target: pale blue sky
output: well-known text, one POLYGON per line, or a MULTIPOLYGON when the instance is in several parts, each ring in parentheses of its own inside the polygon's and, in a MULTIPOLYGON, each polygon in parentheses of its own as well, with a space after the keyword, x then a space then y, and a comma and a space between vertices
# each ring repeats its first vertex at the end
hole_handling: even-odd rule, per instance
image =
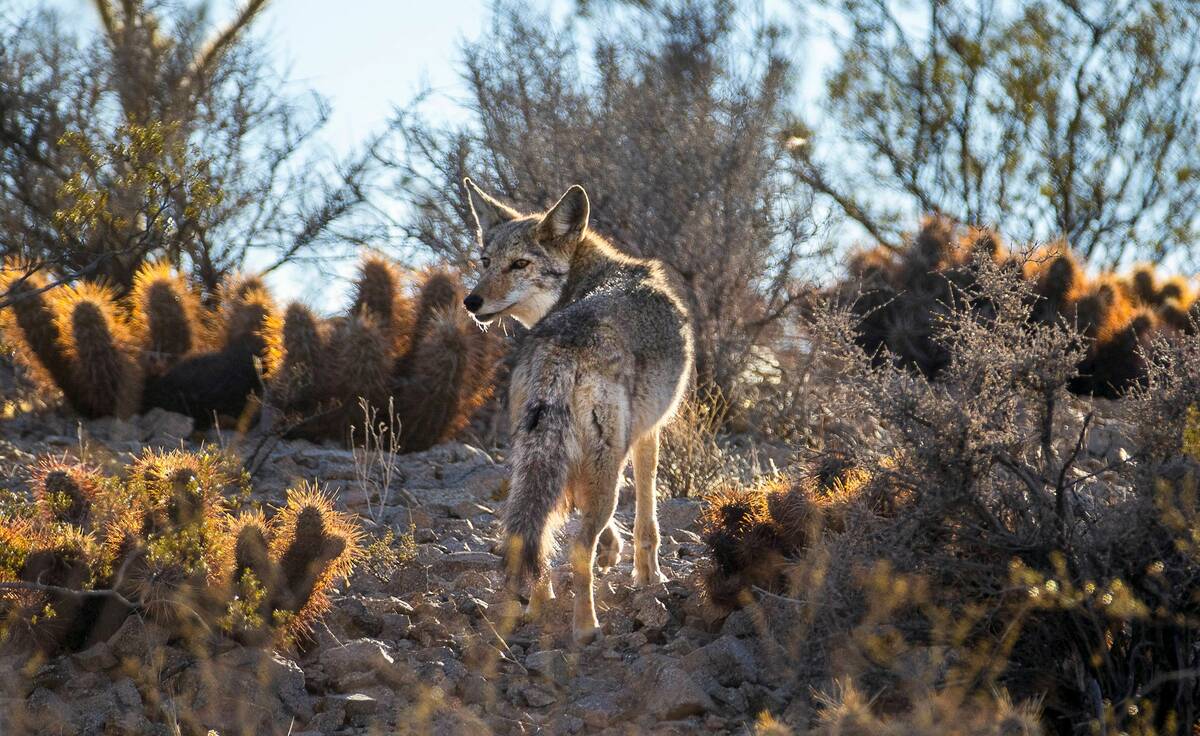
MULTIPOLYGON (((319 140, 336 154, 345 155, 384 128, 395 106, 407 103, 423 90, 432 92, 422 110, 449 121, 463 115, 455 103, 465 95, 459 67, 461 43, 478 38, 488 27, 491 13, 489 0, 346 0, 337 4, 319 0, 273 0, 253 32, 265 41, 281 66, 288 71, 294 94, 314 89, 331 103, 331 118, 319 140)), ((300 299, 325 312, 340 308, 354 263, 343 261, 316 268, 287 268, 268 277, 280 300, 300 299)), ((85 32, 98 22, 91 0, 7 0, 17 11, 37 7, 53 7, 85 32)), ((817 32, 818 43, 808 45, 797 99, 812 98, 832 49, 824 33, 817 32)), ((787 0, 748 0, 748 7, 797 22, 800 16, 787 0)), ((531 0, 534 7, 551 10, 556 19, 572 16, 576 0, 531 0)), ((237 3, 230 0, 213 0, 212 13, 215 22, 229 16, 237 3)))

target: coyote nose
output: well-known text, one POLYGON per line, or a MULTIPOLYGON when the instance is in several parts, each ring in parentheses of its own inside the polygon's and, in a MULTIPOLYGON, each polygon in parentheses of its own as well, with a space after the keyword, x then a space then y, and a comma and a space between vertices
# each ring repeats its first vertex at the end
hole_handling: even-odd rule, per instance
POLYGON ((483 304, 483 298, 474 294, 470 294, 464 299, 463 303, 465 307, 469 312, 474 313, 478 311, 483 304))

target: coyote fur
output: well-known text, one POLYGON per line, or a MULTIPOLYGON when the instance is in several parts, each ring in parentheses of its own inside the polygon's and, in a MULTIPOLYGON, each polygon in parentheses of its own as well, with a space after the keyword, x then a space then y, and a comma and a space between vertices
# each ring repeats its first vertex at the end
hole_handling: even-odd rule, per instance
POLYGON ((512 422, 512 481, 503 519, 505 558, 510 590, 517 593, 525 582, 532 583, 531 610, 554 595, 545 569, 559 522, 572 505, 581 511, 581 526, 568 551, 573 573, 575 639, 586 643, 600 634, 593 601, 593 564, 608 568, 620 559, 621 539, 613 519, 620 481, 628 458, 632 455, 636 495, 633 577, 636 585, 665 581, 659 566, 655 483, 660 427, 674 414, 691 374, 693 341, 686 308, 657 261, 628 257, 588 229, 589 200, 581 186, 572 186, 546 214, 524 215, 491 198, 466 178, 467 199, 477 224, 479 280, 463 303, 481 325, 508 315, 529 328, 511 377, 509 404, 512 422))

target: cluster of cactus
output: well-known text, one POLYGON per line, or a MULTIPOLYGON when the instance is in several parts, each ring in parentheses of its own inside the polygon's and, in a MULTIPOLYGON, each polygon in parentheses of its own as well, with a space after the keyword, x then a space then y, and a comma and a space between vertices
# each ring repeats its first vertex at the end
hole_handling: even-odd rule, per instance
POLYGON ((871 479, 870 475, 838 455, 829 455, 789 473, 773 476, 748 487, 738 485, 718 490, 707 496, 701 520, 702 538, 708 550, 710 563, 704 578, 705 593, 711 602, 724 608, 743 605, 756 587, 776 593, 788 590, 787 571, 790 563, 805 553, 826 531, 837 532, 844 530, 848 515, 858 508, 880 514, 891 514, 901 499, 871 479))
POLYGON ((85 417, 126 416, 156 407, 191 415, 202 429, 221 419, 246 427, 259 403, 249 400, 268 389, 267 401, 285 416, 290 436, 352 440, 350 428, 364 426, 363 399, 379 417, 390 410, 402 449, 422 450, 457 434, 490 393, 497 341, 477 327, 461 307, 463 288, 455 274, 432 270, 420 278, 415 298, 409 298, 393 265, 379 257, 364 259, 348 315, 322 320, 303 304, 292 303, 281 316, 263 282, 253 277, 230 280, 214 296, 216 308, 205 308, 183 278, 163 266, 149 265, 140 272, 130 293, 120 300, 106 288, 87 282, 46 291, 45 276, 9 262, 0 275, 0 291, 12 298, 12 307, 0 315, 0 326, 35 380, 47 389, 59 389, 69 405, 85 417))
POLYGON ((131 614, 159 622, 177 637, 200 641, 224 636, 250 644, 287 644, 304 634, 329 606, 325 592, 334 580, 347 575, 361 555, 361 533, 348 515, 335 511, 326 495, 307 485, 290 491, 286 505, 268 521, 260 511, 235 512, 235 501, 246 482, 227 459, 215 453, 147 452, 126 469, 124 477, 107 476, 85 464, 44 459, 33 476, 33 501, 27 515, 0 520, 0 612, 4 612, 3 637, 13 645, 30 644, 47 653, 79 650, 110 637, 131 614))
POLYGON ((45 275, 9 261, 0 274, 0 291, 7 294, 12 306, 0 315, 6 342, 14 346, 23 365, 44 389, 60 391, 69 405, 84 417, 127 416, 157 407, 192 415, 200 426, 208 426, 217 416, 241 420, 249 397, 258 389, 261 362, 269 357, 278 322, 275 306, 262 281, 254 277, 233 280, 218 294, 219 308, 206 310, 185 280, 166 266, 150 264, 140 270, 129 293, 120 299, 109 288, 85 281, 48 290, 45 275))
POLYGON ((1116 398, 1146 378, 1145 350, 1156 334, 1196 334, 1200 305, 1187 279, 1178 276, 1160 279, 1152 265, 1140 265, 1124 276, 1108 273, 1090 279, 1074 253, 1061 242, 1024 254, 1009 253, 994 230, 974 229, 957 238, 953 224, 941 217, 929 217, 908 246, 901 250, 880 247, 858 253, 851 259, 848 280, 838 289, 860 320, 858 339, 863 348, 880 360, 892 358, 932 378, 945 366, 949 356, 935 338, 938 320, 966 304, 979 309, 988 305, 969 301, 977 282, 981 257, 1015 273, 1028 283, 1032 293, 1031 318, 1036 322, 1065 324, 1082 332, 1089 340, 1089 349, 1070 388, 1074 393, 1116 398))
POLYGON ((415 299, 403 295, 395 268, 382 258, 369 257, 362 263, 349 313, 343 316, 321 321, 303 304, 291 304, 283 317, 280 355, 268 385, 267 401, 289 418, 285 423, 292 436, 353 441, 368 419, 360 401, 375 409, 375 420, 390 424, 403 451, 421 450, 448 439, 461 430, 490 393, 498 342, 475 325, 460 304, 465 293, 459 279, 448 271, 429 271, 419 279, 415 299), (387 411, 395 416, 380 420, 387 411))

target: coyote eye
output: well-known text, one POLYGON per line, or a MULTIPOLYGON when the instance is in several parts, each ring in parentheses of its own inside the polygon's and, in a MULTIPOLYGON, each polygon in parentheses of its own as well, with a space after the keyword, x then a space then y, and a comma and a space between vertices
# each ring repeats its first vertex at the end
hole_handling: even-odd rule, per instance
POLYGON ((491 260, 488 256, 480 258, 480 263, 484 268, 488 268, 490 266, 491 260))
POLYGON ((522 269, 530 265, 530 261, 523 259, 517 259, 510 264, 510 269, 515 270, 522 269))

